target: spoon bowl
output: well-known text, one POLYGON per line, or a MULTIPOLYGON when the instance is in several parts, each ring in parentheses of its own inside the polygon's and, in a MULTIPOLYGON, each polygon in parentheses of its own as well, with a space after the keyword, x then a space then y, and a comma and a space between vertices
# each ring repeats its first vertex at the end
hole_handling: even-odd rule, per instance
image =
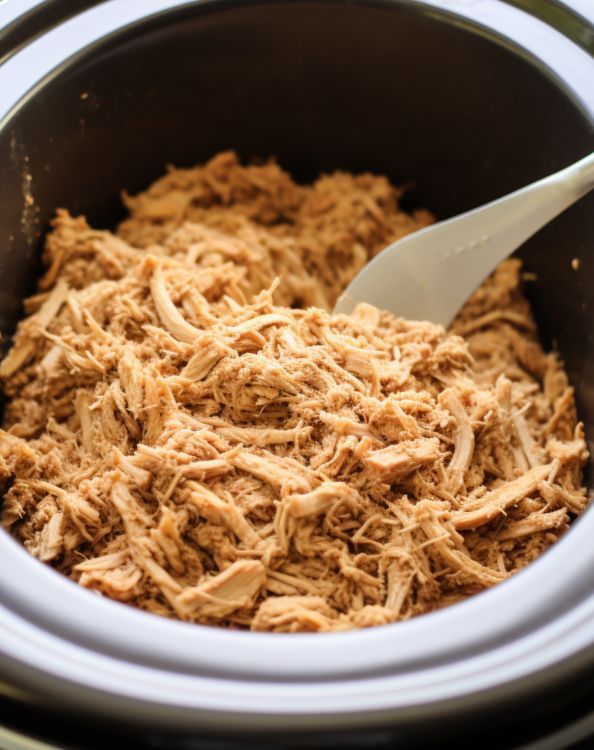
POLYGON ((594 152, 570 166, 483 206, 413 233, 387 247, 359 272, 336 303, 334 313, 351 313, 358 303, 366 302, 409 319, 428 320, 448 326, 472 293, 493 270, 542 227, 594 188, 594 152))

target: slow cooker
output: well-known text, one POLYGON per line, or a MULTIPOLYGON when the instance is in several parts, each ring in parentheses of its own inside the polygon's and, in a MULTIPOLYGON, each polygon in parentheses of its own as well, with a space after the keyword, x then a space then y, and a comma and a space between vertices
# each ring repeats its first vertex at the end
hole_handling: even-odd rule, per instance
MULTIPOLYGON (((94 226, 111 226, 121 217, 120 190, 139 191, 169 163, 188 166, 230 147, 246 158, 272 156, 303 180, 336 168, 384 173, 398 183, 411 185, 405 205, 426 205, 442 219, 481 204, 569 164, 594 148, 594 77, 592 9, 588 2, 504 2, 500 0, 271 0, 109 0, 100 3, 5 0, 0 3, 0 271, 0 327, 5 342, 22 313, 21 299, 34 289, 43 234, 56 206, 86 215, 94 226)), ((555 748, 586 740, 594 731, 594 509, 589 509, 555 547, 521 573, 496 588, 446 610, 390 626, 328 635, 280 635, 225 631, 161 619, 105 599, 79 587, 29 556, 7 533, 0 533, 0 686, 2 691, 0 746, 7 747, 251 747, 400 747, 459 746, 555 748)), ((594 198, 592 194, 561 216, 521 248, 526 268, 536 276, 530 294, 545 343, 560 349, 575 389, 591 448, 594 435, 594 198)))

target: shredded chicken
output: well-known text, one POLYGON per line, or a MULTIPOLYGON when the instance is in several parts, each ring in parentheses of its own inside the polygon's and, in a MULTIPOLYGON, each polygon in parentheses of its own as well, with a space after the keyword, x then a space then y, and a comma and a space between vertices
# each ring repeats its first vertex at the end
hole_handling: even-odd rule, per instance
POLYGON ((330 316, 329 309, 350 279, 382 246, 432 221, 427 211, 406 214, 398 208, 399 192, 383 177, 337 173, 300 187, 274 163, 243 167, 233 153, 222 153, 203 167, 171 171, 138 197, 125 197, 130 214, 115 233, 93 230, 84 219, 59 210, 45 245, 46 272, 0 368, 6 403, 0 446, 2 522, 29 552, 89 589, 150 612, 198 623, 280 632, 327 631, 384 624, 435 610, 500 582, 536 558, 558 538, 588 503, 581 472, 588 456, 571 389, 558 356, 542 352, 521 286, 519 261, 506 261, 474 294, 448 332, 433 323, 407 321, 363 304, 350 316, 330 316))

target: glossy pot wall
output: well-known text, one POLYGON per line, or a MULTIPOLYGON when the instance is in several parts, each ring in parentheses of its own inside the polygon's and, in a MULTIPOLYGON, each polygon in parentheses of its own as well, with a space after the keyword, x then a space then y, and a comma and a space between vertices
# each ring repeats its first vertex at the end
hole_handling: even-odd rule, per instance
MULTIPOLYGON (((42 235, 56 206, 86 214, 93 226, 112 225, 120 216, 119 190, 139 190, 171 163, 188 166, 229 147, 246 157, 272 155, 303 180, 335 168, 384 172, 398 183, 415 183, 407 200, 445 217, 487 201, 568 164, 594 148, 594 62, 587 52, 545 23, 499 1, 431 0, 380 2, 191 2, 179 0, 110 0, 62 22, 24 45, 0 66, 0 327, 9 335, 21 313, 21 298, 33 289, 42 235)), ((594 512, 589 509, 562 540, 530 568, 495 589, 449 609, 411 621, 360 632, 286 636, 225 631, 163 620, 106 600, 80 588, 30 557, 4 533, 0 534, 0 676, 25 700, 78 714, 179 731, 325 731, 390 726, 420 742, 438 727, 494 723, 496 714, 540 701, 594 675, 594 512)), ((528 269, 538 275, 532 287, 533 303, 546 343, 558 345, 566 361, 590 441, 594 433, 594 322, 591 287, 594 276, 594 198, 581 201, 535 237, 521 250, 528 269)))

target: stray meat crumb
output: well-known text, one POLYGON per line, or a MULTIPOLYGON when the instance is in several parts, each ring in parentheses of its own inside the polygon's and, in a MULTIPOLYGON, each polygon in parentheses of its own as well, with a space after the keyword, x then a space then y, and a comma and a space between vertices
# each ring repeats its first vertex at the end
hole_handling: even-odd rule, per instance
POLYGON ((274 163, 243 167, 233 153, 221 153, 202 167, 172 170, 141 195, 124 197, 130 215, 115 232, 92 229, 84 219, 59 210, 46 241, 43 275, 0 370, 7 402, 0 439, 0 477, 5 491, 1 521, 30 553, 88 589, 149 612, 202 624, 280 632, 345 630, 403 620, 459 602, 508 578, 542 554, 587 506, 582 470, 588 455, 571 388, 558 355, 542 351, 528 303, 522 293, 520 261, 508 259, 473 295, 448 331, 430 322, 404 320, 363 304, 350 316, 329 314, 337 297, 362 266, 387 244, 433 221, 428 211, 407 214, 398 207, 400 192, 383 177, 336 172, 302 187, 274 163))

